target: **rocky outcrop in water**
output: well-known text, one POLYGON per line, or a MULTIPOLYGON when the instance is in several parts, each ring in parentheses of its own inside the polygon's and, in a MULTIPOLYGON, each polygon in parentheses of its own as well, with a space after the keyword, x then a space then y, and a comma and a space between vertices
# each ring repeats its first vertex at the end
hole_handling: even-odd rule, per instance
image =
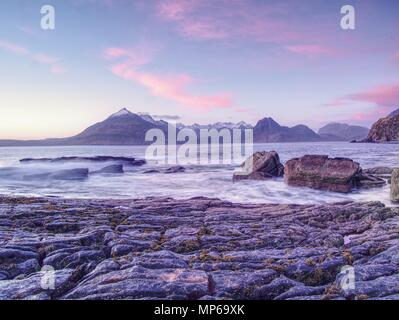
POLYGON ((367 138, 362 142, 395 142, 399 141, 399 115, 394 115, 392 116, 386 117, 378 120, 372 127, 367 138))
POLYGON ((215 199, 197 198, 186 200, 176 200, 165 198, 151 198, 140 200, 81 200, 0 198, 0 299, 395 299, 399 299, 399 209, 386 207, 378 202, 360 203, 346 202, 328 205, 271 205, 235 204, 215 199), (347 270, 355 270, 353 287, 342 286, 347 270), (49 280, 54 279, 54 287, 47 286, 49 280))
POLYGON ((137 159, 129 157, 124 157, 104 156, 84 157, 72 156, 70 157, 48 158, 25 158, 20 160, 21 163, 57 163, 80 162, 89 162, 96 163, 111 162, 119 164, 124 164, 136 166, 140 166, 146 164, 145 160, 137 159))
POLYGON ((285 165, 285 172, 284 177, 285 181, 288 185, 295 186, 308 187, 316 189, 338 192, 347 193, 356 187, 357 177, 361 172, 361 169, 359 164, 350 159, 344 158, 329 158, 328 156, 320 155, 306 155, 300 158, 295 158, 288 161, 285 165))
POLYGON ((364 174, 369 174, 384 178, 390 178, 393 171, 395 169, 390 167, 378 166, 380 167, 376 167, 365 169, 363 171, 364 174))
POLYGON ((266 152, 265 150, 261 152, 257 152, 247 159, 242 165, 242 171, 235 172, 233 176, 233 181, 246 180, 250 179, 255 180, 262 180, 269 179, 275 177, 281 177, 284 173, 284 166, 281 164, 278 153, 274 151, 266 152))

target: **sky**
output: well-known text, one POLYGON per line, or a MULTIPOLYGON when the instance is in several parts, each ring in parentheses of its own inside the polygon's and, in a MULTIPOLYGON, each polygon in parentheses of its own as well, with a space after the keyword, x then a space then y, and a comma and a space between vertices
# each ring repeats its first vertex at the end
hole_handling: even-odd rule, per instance
POLYGON ((399 108, 399 2, 395 0, 282 0, 278 1, 256 0, 1 0, 0 6, 0 139, 31 139, 72 136, 124 107, 133 112, 142 112, 174 119, 185 124, 246 121, 253 124, 265 117, 271 117, 283 125, 305 124, 315 130, 332 121, 368 126, 394 109, 399 108), (355 30, 341 29, 341 7, 348 4, 355 8, 355 30), (55 10, 55 30, 41 29, 42 5, 52 5, 55 10))

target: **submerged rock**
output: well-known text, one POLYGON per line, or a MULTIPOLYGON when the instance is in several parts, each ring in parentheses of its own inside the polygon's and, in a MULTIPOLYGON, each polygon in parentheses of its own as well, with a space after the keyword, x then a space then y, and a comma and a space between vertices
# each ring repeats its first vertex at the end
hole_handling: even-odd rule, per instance
POLYGON ((395 169, 394 171, 393 169, 391 180, 391 189, 390 194, 391 200, 395 202, 399 202, 399 169, 395 169))
POLYGON ((147 174, 153 174, 158 173, 169 174, 182 173, 186 171, 185 167, 181 166, 175 166, 165 169, 152 169, 146 170, 142 173, 147 174))
POLYGON ((84 180, 88 178, 89 170, 86 168, 75 168, 77 169, 72 169, 62 170, 50 173, 46 173, 29 175, 25 175, 24 178, 26 180, 84 180))
POLYGON ((246 180, 250 179, 255 180, 262 180, 271 178, 276 177, 281 177, 284 172, 284 166, 280 162, 279 156, 277 152, 273 151, 268 152, 265 151, 261 152, 257 152, 247 159, 242 165, 242 171, 234 173, 233 177, 233 181, 246 180))
POLYGON ((165 170, 164 173, 169 174, 174 173, 178 173, 185 172, 185 168, 181 166, 175 166, 171 167, 165 170))
POLYGON ((91 174, 117 174, 124 173, 123 166, 122 164, 117 164, 113 165, 107 166, 99 170, 91 172, 91 174))
POLYGON ((347 158, 329 158, 328 156, 320 155, 306 155, 302 157, 289 160, 285 166, 285 173, 284 177, 285 181, 288 185, 295 186, 309 187, 311 188, 336 192, 347 193, 356 187, 357 177, 361 172, 360 165, 352 160, 347 158))
POLYGON ((93 162, 97 163, 102 162, 114 162, 120 164, 125 164, 139 166, 146 164, 145 160, 141 160, 129 157, 100 156, 88 157, 71 156, 71 157, 47 158, 25 158, 20 160, 21 163, 43 162, 48 163, 53 163, 76 162, 93 162))

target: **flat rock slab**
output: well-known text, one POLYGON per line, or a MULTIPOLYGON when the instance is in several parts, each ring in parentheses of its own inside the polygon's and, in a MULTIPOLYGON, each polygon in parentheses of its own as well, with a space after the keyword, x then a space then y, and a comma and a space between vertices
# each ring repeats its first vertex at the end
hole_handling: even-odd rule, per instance
POLYGON ((378 202, 357 203, 353 202, 319 205, 238 204, 200 197, 187 200, 176 200, 168 198, 152 198, 133 200, 88 200, 0 197, 0 299, 245 299, 396 299, 399 295, 399 209, 386 207, 378 202), (348 288, 344 286, 347 270, 353 270, 354 280, 348 288))

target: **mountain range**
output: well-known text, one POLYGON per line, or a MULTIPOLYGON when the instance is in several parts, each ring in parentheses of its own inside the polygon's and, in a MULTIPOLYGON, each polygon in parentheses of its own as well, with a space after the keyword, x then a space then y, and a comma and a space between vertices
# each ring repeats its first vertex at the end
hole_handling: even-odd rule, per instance
MULTIPOLYGON (((137 114, 130 112, 128 109, 124 108, 106 119, 89 127, 82 132, 74 136, 66 138, 37 140, 0 140, 0 146, 47 146, 70 145, 141 145, 146 144, 145 139, 146 132, 151 129, 159 129, 166 133, 168 126, 168 122, 161 120, 156 120, 148 114, 137 114)), ((230 130, 237 129, 253 129, 254 138, 254 142, 258 143, 273 142, 306 142, 329 141, 349 141, 353 139, 362 138, 366 137, 368 132, 367 128, 343 124, 331 123, 320 129, 318 133, 306 126, 301 124, 293 127, 282 126, 271 118, 265 118, 257 122, 256 126, 243 122, 236 123, 228 122, 218 122, 213 124, 203 125, 197 124, 189 125, 185 125, 181 123, 176 124, 177 131, 185 128, 189 128, 199 132, 200 129, 226 129, 230 130)))
POLYGON ((318 130, 318 134, 325 140, 336 141, 348 141, 359 140, 363 139, 368 136, 369 129, 365 127, 351 125, 340 123, 329 123, 323 127, 318 130))

